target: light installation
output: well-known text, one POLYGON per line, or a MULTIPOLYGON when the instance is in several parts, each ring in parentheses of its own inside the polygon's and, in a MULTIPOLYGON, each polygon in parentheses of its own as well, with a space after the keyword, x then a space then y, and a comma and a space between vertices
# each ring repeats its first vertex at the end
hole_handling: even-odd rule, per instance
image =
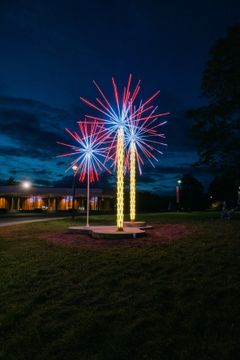
POLYGON ((141 150, 153 166, 152 160, 157 159, 152 153, 159 142, 148 138, 156 135, 159 124, 156 124, 156 120, 160 117, 169 114, 169 112, 158 114, 156 113, 157 107, 151 106, 151 102, 160 92, 159 90, 144 102, 140 102, 139 106, 134 105, 140 89, 140 80, 131 92, 132 75, 130 74, 127 84, 123 89, 122 97, 120 96, 115 79, 111 78, 114 92, 115 104, 111 105, 109 101, 97 83, 93 82, 100 94, 100 98, 96 97, 96 103, 91 102, 81 97, 80 99, 97 111, 101 113, 101 117, 94 115, 84 115, 89 119, 93 120, 105 125, 106 132, 111 138, 111 144, 107 157, 113 159, 117 170, 117 227, 119 231, 123 231, 124 215, 124 166, 125 150, 130 143, 130 215, 131 221, 134 221, 136 216, 136 160, 141 174, 141 166, 144 162, 140 154, 141 150), (130 138, 130 141, 126 140, 126 136, 130 138))
POLYGON ((127 85, 124 88, 121 98, 114 78, 112 78, 112 83, 114 92, 115 104, 115 109, 111 105, 108 99, 95 81, 94 83, 102 99, 96 98, 97 105, 81 97, 80 99, 103 115, 104 117, 86 115, 86 118, 91 119, 105 125, 107 135, 111 137, 111 145, 108 153, 108 157, 113 159, 117 169, 117 228, 119 231, 123 231, 124 217, 124 155, 125 151, 124 147, 125 141, 125 133, 130 109, 140 89, 139 82, 131 93, 130 89, 132 76, 130 74, 127 85))
MULTIPOLYGON (((165 121, 159 122, 159 118, 170 113, 168 112, 160 114, 155 114, 157 107, 153 108, 154 109, 149 108, 149 116, 142 116, 145 107, 140 103, 138 110, 134 105, 134 109, 133 113, 137 116, 131 117, 132 109, 130 109, 130 115, 128 119, 128 125, 126 129, 126 147, 127 149, 126 164, 130 172, 130 219, 133 223, 136 219, 136 163, 138 166, 139 173, 142 174, 142 166, 144 163, 144 158, 148 160, 150 164, 154 167, 154 161, 158 161, 155 153, 163 154, 158 148, 161 145, 166 146, 167 144, 161 139, 165 139, 165 135, 163 133, 159 133, 159 127, 163 126, 167 122, 165 121)), ((158 91, 151 99, 158 95, 158 91)))
POLYGON ((89 226, 90 183, 99 180, 99 174, 105 170, 109 173, 111 173, 105 164, 106 157, 108 150, 108 134, 104 131, 104 127, 95 121, 90 122, 86 121, 78 122, 79 132, 73 132, 66 128, 65 129, 72 138, 76 141, 77 145, 68 144, 61 142, 58 143, 71 149, 71 152, 60 155, 58 157, 74 156, 75 157, 70 166, 66 170, 74 169, 74 176, 79 175, 79 181, 83 182, 87 177, 87 217, 86 226, 89 226))
POLYGON ((123 128, 118 129, 117 142, 117 227, 119 231, 123 231, 124 215, 124 133, 123 128))

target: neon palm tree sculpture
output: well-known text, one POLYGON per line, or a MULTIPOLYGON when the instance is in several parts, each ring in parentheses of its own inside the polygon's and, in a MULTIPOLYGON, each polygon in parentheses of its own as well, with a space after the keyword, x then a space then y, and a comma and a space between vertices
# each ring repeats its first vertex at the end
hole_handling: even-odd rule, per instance
POLYGON ((155 153, 163 154, 158 148, 158 145, 162 145, 166 146, 167 144, 158 139, 164 139, 165 135, 158 132, 158 128, 166 123, 166 121, 162 122, 158 122, 159 117, 170 114, 169 113, 157 114, 154 116, 157 106, 151 111, 149 116, 142 117, 142 113, 144 109, 144 106, 140 105, 137 111, 134 108, 134 113, 138 115, 134 117, 130 115, 128 121, 128 125, 126 133, 126 149, 127 147, 126 166, 130 171, 130 219, 133 223, 136 219, 136 165, 138 165, 139 174, 142 174, 142 166, 144 163, 144 156, 154 168, 154 160, 158 161, 155 153))
POLYGON ((101 99, 97 98, 96 97, 97 105, 81 97, 80 99, 99 112, 104 115, 104 118, 100 118, 96 116, 85 115, 86 117, 105 125, 106 133, 112 138, 108 158, 112 158, 116 164, 117 172, 117 228, 119 231, 123 231, 124 215, 124 154, 125 150, 124 147, 125 129, 128 120, 130 105, 135 99, 140 88, 139 86, 140 82, 139 81, 131 95, 130 91, 131 81, 131 76, 130 74, 127 85, 124 89, 121 99, 120 98, 117 86, 114 77, 112 80, 116 105, 115 104, 116 109, 114 110, 110 103, 96 82, 93 81, 101 96, 101 99), (110 154, 114 148, 114 159, 110 154))
POLYGON ((67 171, 76 166, 76 171, 75 169, 74 176, 76 176, 79 172, 79 181, 83 182, 87 177, 87 217, 86 226, 89 226, 89 213, 90 183, 94 182, 99 180, 99 173, 105 170, 110 173, 109 169, 105 166, 105 161, 108 150, 108 135, 104 130, 103 125, 99 125, 96 121, 90 123, 86 121, 81 121, 83 122, 78 122, 79 128, 79 132, 72 132, 66 128, 66 130, 71 137, 77 142, 77 145, 66 144, 62 142, 57 142, 60 144, 69 147, 71 150, 71 152, 60 155, 57 157, 75 156, 75 159, 71 163, 71 165, 65 170, 67 171))
MULTIPOLYGON (((114 108, 110 103, 106 96, 94 80, 94 84, 98 90, 102 98, 96 98, 96 104, 93 103, 81 97, 80 99, 103 115, 103 117, 84 115, 89 119, 97 121, 101 124, 105 124, 106 133, 111 137, 111 146, 107 157, 113 159, 117 170, 117 227, 119 231, 123 231, 124 215, 124 163, 126 144, 126 134, 131 123, 137 128, 142 122, 145 124, 154 119, 170 113, 158 114, 154 113, 157 108, 154 109, 154 106, 148 104, 159 94, 159 90, 138 107, 132 107, 138 95, 140 88, 140 80, 131 92, 131 88, 132 75, 130 74, 126 87, 125 85, 121 98, 114 77, 112 80, 115 102, 114 108)), ((135 161, 141 161, 139 156, 135 157, 135 146, 132 145, 131 167, 132 171, 130 188, 132 193, 132 198, 135 198, 135 161)), ((151 151, 146 149, 145 154, 151 151)))

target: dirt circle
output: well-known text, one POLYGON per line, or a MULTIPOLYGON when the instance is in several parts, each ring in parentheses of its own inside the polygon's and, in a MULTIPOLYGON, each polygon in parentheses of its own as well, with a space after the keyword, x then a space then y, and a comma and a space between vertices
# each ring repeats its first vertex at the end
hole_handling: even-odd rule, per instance
POLYGON ((145 236, 140 238, 134 239, 123 239, 119 240, 109 239, 93 239, 91 236, 83 234, 55 233, 49 235, 44 239, 49 242, 56 245, 74 247, 103 249, 111 247, 138 247, 138 248, 151 245, 158 244, 167 243, 172 241, 177 240, 188 235, 189 231, 185 225, 179 224, 153 224, 151 229, 147 230, 145 236))

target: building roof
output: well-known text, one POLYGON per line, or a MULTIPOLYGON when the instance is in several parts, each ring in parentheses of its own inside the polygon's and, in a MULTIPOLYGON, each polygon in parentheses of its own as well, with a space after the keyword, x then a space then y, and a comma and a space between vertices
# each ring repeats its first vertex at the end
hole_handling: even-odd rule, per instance
MULTIPOLYGON (((74 193, 72 188, 65 188, 43 187, 32 187, 29 189, 23 189, 21 185, 13 185, 9 186, 0 186, 0 196, 30 196, 28 195, 39 196, 37 195, 49 197, 50 196, 70 196, 74 193)), ((103 190, 98 188, 91 188, 90 186, 90 195, 93 196, 101 196, 112 197, 112 195, 108 194, 103 194, 103 190)), ((86 189, 84 188, 76 188, 76 196, 86 196, 86 189)))

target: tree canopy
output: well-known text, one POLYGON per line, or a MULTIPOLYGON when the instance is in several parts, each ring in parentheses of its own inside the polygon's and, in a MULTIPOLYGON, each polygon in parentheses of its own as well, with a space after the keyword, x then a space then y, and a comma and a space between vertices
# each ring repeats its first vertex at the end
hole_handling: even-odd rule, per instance
POLYGON ((236 189, 234 174, 231 174, 227 173, 229 174, 225 174, 218 176, 216 176, 209 185, 208 191, 208 195, 212 197, 213 201, 227 201, 231 200, 232 201, 237 200, 237 187, 236 189))
POLYGON ((201 95, 207 99, 207 105, 200 108, 189 110, 186 114, 194 121, 191 129, 193 137, 197 140, 199 155, 199 163, 203 164, 207 164, 219 170, 223 173, 227 171, 235 174, 235 179, 240 179, 240 169, 240 65, 240 25, 236 25, 228 30, 226 37, 218 40, 214 45, 210 51, 209 58, 204 69, 201 86, 201 95))
POLYGON ((180 195, 180 199, 181 207, 185 210, 197 210, 204 209, 206 205, 206 201, 204 194, 204 188, 202 184, 194 177, 190 174, 184 174, 181 178, 180 195))

